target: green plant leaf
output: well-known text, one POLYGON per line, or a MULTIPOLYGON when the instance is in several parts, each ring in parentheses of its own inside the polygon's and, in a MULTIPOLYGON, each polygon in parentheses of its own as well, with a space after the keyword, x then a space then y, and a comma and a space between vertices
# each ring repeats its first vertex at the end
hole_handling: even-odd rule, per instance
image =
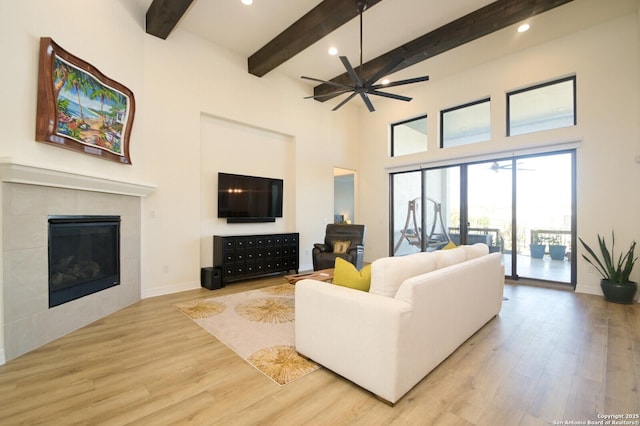
POLYGON ((635 255, 636 242, 634 241, 626 253, 621 253, 616 260, 615 251, 615 236, 612 230, 612 241, 610 251, 607 246, 605 238, 597 234, 600 256, 588 245, 580 238, 578 238, 589 256, 582 254, 582 257, 598 271, 603 278, 615 283, 624 284, 629 282, 629 278, 635 263, 639 259, 635 255))
POLYGON ((601 274, 603 278, 607 279, 606 269, 600 260, 591 247, 584 242, 580 237, 579 239, 585 249, 592 258, 592 259, 588 258, 585 254, 582 254, 582 257, 590 264, 601 274))

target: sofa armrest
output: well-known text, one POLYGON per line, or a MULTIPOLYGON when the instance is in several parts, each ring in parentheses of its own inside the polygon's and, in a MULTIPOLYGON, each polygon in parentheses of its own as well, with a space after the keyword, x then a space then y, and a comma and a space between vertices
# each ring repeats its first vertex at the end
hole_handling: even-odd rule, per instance
POLYGON ((297 282, 295 292, 295 338, 297 351, 390 402, 395 402, 403 394, 398 389, 398 363, 407 351, 410 340, 407 333, 411 312, 411 305, 403 301, 313 280, 307 279, 297 282))
POLYGON ((504 269, 501 264, 502 254, 493 253, 406 279, 394 297, 412 305, 414 310, 409 332, 414 337, 412 349, 418 354, 423 355, 413 361, 413 367, 426 374, 434 368, 484 325, 501 311, 504 282, 504 269))

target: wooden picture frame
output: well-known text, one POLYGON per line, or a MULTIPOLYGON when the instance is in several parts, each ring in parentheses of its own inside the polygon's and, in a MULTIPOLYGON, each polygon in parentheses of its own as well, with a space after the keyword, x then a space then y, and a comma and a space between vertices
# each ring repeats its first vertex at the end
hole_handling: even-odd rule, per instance
POLYGON ((50 37, 41 37, 40 44, 36 127, 36 140, 124 164, 131 164, 129 152, 129 139, 135 111, 135 101, 133 92, 121 84, 105 76, 95 67, 71 54, 59 46, 50 37))

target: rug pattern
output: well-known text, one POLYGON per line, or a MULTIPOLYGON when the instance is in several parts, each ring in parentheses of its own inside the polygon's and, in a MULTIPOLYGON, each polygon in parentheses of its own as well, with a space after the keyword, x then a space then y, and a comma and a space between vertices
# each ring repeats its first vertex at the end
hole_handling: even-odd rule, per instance
POLYGON ((318 365, 299 355, 295 350, 294 305, 294 296, 295 286, 288 284, 282 284, 275 286, 228 295, 182 303, 175 305, 179 310, 238 354, 241 358, 280 385, 287 384, 318 369, 318 365))

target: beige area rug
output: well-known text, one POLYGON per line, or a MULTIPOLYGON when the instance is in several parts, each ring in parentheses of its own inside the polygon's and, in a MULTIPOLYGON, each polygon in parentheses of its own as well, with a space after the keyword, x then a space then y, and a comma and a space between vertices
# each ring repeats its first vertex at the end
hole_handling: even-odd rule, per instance
POLYGON ((244 360, 280 385, 287 384, 318 369, 318 365, 300 356, 295 350, 294 309, 294 286, 289 283, 223 296, 180 303, 176 307, 203 328, 234 351, 244 360))

